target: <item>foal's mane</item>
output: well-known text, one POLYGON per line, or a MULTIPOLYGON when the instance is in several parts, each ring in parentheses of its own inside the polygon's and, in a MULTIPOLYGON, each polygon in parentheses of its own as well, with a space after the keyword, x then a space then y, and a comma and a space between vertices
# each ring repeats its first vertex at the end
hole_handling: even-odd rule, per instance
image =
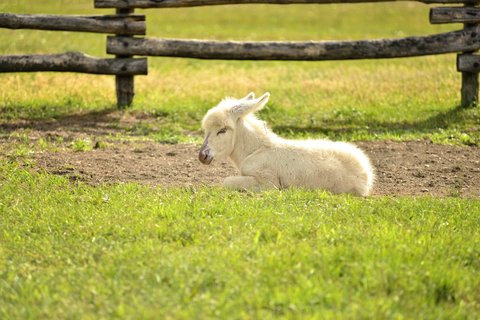
POLYGON ((254 134, 258 140, 263 141, 264 144, 269 145, 274 141, 276 141, 281 138, 276 135, 268 126, 266 122, 262 120, 257 118, 254 114, 248 114, 243 120, 245 127, 249 128, 254 134))

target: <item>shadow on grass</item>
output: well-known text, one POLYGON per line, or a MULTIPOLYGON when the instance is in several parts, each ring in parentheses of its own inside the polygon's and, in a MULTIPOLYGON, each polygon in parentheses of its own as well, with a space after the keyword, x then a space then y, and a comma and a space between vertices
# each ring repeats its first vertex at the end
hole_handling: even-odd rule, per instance
MULTIPOLYGON (((127 112, 112 107, 106 109, 87 112, 74 112, 70 114, 56 115, 45 118, 30 119, 26 117, 19 120, 0 120, 0 131, 7 134, 21 130, 30 130, 51 133, 57 131, 62 131, 87 134, 97 136, 103 135, 122 134, 147 135, 161 132, 164 135, 177 135, 184 131, 180 128, 195 120, 186 112, 184 114, 180 113, 175 116, 159 111, 148 113, 139 111, 127 112)), ((291 136, 312 135, 323 135, 331 138, 354 135, 360 133, 365 133, 369 135, 380 135, 391 134, 395 135, 416 134, 427 134, 440 129, 454 129, 467 130, 480 127, 479 108, 463 108, 458 106, 447 111, 437 113, 428 118, 415 121, 382 121, 364 114, 358 114, 354 111, 343 111, 330 113, 323 118, 317 120, 312 124, 304 124, 300 121, 294 123, 275 125, 278 119, 268 121, 272 127, 273 131, 281 135, 291 136)))
POLYGON ((48 132, 65 131, 76 132, 94 135, 108 135, 120 130, 119 125, 119 121, 122 115, 122 111, 120 111, 115 108, 107 108, 109 109, 91 111, 82 113, 81 112, 70 114, 55 116, 46 118, 5 120, 0 123, 0 131, 7 133, 14 132, 20 130, 32 130, 42 132, 48 132))
POLYGON ((182 141, 182 137, 197 132, 184 128, 190 119, 188 115, 181 117, 159 110, 150 111, 122 110, 112 107, 101 110, 85 111, 74 111, 70 113, 58 114, 45 114, 45 117, 39 117, 38 114, 27 116, 8 118, 8 115, 2 119, 0 111, 0 136, 7 137, 17 134, 57 138, 61 138, 68 141, 73 140, 78 137, 87 135, 92 137, 109 136, 123 137, 128 136, 148 136, 161 143, 173 144, 182 141))
POLYGON ((346 135, 350 135, 361 130, 370 134, 403 134, 414 133, 418 134, 427 133, 441 129, 464 128, 480 126, 480 113, 477 109, 458 106, 447 111, 438 113, 428 118, 415 121, 382 121, 366 117, 358 117, 352 114, 351 117, 346 116, 338 117, 333 116, 321 119, 314 125, 272 125, 273 131, 282 134, 293 135, 302 134, 323 135, 331 137, 346 135))

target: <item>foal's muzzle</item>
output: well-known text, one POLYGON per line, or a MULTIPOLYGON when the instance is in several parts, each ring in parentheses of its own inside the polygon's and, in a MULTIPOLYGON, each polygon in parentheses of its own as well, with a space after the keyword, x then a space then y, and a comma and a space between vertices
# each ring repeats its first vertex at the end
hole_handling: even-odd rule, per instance
POLYGON ((203 150, 202 148, 199 153, 199 160, 204 164, 209 165, 213 160, 213 158, 210 153, 210 149, 206 148, 208 149, 203 150))
POLYGON ((199 161, 204 164, 209 165, 213 160, 213 156, 212 156, 210 148, 208 146, 208 139, 209 135, 208 134, 199 152, 199 161))

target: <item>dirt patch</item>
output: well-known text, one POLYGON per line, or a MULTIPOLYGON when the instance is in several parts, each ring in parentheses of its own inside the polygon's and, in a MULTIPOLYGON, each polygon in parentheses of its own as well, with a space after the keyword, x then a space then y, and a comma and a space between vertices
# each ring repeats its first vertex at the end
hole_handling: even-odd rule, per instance
MULTIPOLYGON (((106 149, 101 149, 85 152, 48 152, 38 153, 34 156, 38 167, 54 174, 66 175, 74 179, 80 179, 93 184, 127 182, 135 182, 158 186, 220 185, 224 178, 235 173, 234 168, 228 163, 219 163, 208 166, 202 165, 197 159, 198 146, 186 144, 167 145, 150 142, 130 143, 106 149)), ((447 196, 480 196, 480 147, 471 147, 449 146, 433 144, 427 141, 397 142, 361 142, 357 143, 371 158, 376 170, 377 179, 373 195, 424 195, 447 196)))
POLYGON ((385 142, 367 142, 357 143, 371 158, 376 170, 377 179, 374 194, 379 195, 423 195, 427 194, 438 196, 480 196, 480 148, 474 147, 440 145, 425 141, 397 142, 383 141, 385 142))
POLYGON ((172 186, 211 185, 220 184, 223 178, 234 173, 233 167, 226 163, 219 163, 214 166, 202 165, 197 159, 198 147, 192 144, 179 144, 173 145, 142 142, 136 142, 132 144, 123 144, 117 147, 105 149, 101 149, 84 152, 48 152, 36 154, 36 162, 39 167, 53 174, 67 175, 73 179, 83 180, 91 184, 126 182, 136 182, 158 186, 172 186))

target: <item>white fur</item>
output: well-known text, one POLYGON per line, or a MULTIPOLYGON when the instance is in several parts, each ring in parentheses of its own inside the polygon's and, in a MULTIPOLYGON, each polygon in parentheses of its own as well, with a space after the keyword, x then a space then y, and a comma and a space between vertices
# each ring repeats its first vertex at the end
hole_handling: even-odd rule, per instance
POLYGON ((230 159, 239 171, 240 175, 226 178, 223 186, 236 189, 258 189, 271 187, 282 188, 291 186, 324 189, 336 193, 348 193, 365 196, 370 194, 374 179, 373 169, 368 158, 363 151, 351 144, 342 142, 334 142, 326 140, 287 140, 279 137, 266 127, 266 123, 254 117, 253 113, 261 109, 267 102, 270 95, 266 93, 257 99, 252 93, 241 99, 226 98, 215 107, 209 110, 202 121, 202 125, 206 138, 199 155, 200 161, 207 164, 217 159, 230 159))

